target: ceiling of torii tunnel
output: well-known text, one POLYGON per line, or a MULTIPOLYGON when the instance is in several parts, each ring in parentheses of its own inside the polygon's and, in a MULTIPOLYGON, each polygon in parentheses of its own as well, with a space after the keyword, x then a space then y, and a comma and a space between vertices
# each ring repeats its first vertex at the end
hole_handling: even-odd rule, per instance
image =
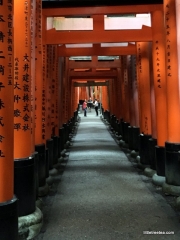
POLYGON ((163 0, 54 0, 48 1, 50 0, 42 0, 43 5, 43 8, 47 8, 52 7, 52 8, 59 7, 71 7, 90 6, 108 6, 119 5, 117 6, 124 5, 133 5, 152 4, 162 4, 163 2, 163 0))
MULTIPOLYGON (((163 0, 99 0, 50 0, 42 0, 42 7, 44 10, 49 9, 55 9, 59 8, 63 9, 68 8, 70 9, 82 7, 82 9, 88 7, 92 7, 125 6, 132 6, 133 8, 137 5, 148 5, 163 4, 163 0)), ((86 15, 82 11, 82 15, 75 15, 71 14, 66 16, 50 17, 47 21, 47 25, 51 26, 46 28, 48 30, 54 29, 57 31, 67 31, 71 32, 80 31, 85 33, 93 29, 93 21, 92 16, 86 15)), ((150 22, 150 16, 143 16, 133 13, 123 13, 119 14, 110 14, 104 15, 104 30, 124 30, 141 29, 142 26, 151 27, 150 22), (120 16, 120 20, 116 19, 120 16), (119 28, 115 29, 117 25, 119 28), (122 19, 126 17, 126 20, 122 19), (142 20, 140 19, 142 16, 142 20)), ((60 52, 63 54, 63 51, 68 52, 75 52, 75 49, 79 48, 79 53, 82 52, 82 47, 84 52, 88 52, 89 49, 92 49, 91 52, 96 51, 101 53, 106 49, 116 49, 135 48, 135 41, 121 42, 108 41, 106 42, 80 42, 69 42, 58 43, 60 52)), ((69 56, 69 60, 92 61, 92 55, 82 55, 73 55, 69 56)), ((119 55, 106 55, 102 54, 97 56, 98 61, 119 59, 119 55)), ((71 40, 74 39, 71 35, 71 40)), ((61 37, 63 36, 61 33, 61 37)))

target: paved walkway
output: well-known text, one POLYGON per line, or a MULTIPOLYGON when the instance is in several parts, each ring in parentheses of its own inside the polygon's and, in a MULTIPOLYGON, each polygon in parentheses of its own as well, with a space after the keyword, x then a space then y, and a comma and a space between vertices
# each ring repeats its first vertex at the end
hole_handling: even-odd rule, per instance
POLYGON ((101 121, 100 117, 96 117, 93 109, 91 113, 87 113, 87 117, 84 117, 82 113, 80 114, 81 120, 79 124, 78 130, 73 140, 73 145, 70 149, 69 156, 64 172, 57 177, 54 185, 49 195, 43 199, 44 203, 44 225, 42 231, 36 239, 39 240, 126 240, 151 239, 166 240, 180 239, 180 229, 179 216, 168 203, 163 195, 158 192, 155 186, 152 185, 150 179, 141 174, 128 159, 124 152, 120 148, 112 137, 106 125, 101 121), (144 231, 174 231, 172 235, 159 234, 157 235, 143 234, 144 231))

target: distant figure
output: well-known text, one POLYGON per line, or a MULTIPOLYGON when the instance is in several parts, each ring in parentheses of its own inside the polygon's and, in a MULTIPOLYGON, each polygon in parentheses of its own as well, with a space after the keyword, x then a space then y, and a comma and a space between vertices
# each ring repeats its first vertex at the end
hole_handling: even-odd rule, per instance
POLYGON ((90 112, 91 112, 92 105, 93 101, 92 101, 91 97, 90 97, 87 103, 87 106, 90 112))
POLYGON ((96 116, 98 116, 98 102, 96 98, 94 102, 94 107, 96 112, 96 116))
POLYGON ((83 103, 82 108, 84 111, 84 116, 87 117, 87 103, 86 98, 83 103))

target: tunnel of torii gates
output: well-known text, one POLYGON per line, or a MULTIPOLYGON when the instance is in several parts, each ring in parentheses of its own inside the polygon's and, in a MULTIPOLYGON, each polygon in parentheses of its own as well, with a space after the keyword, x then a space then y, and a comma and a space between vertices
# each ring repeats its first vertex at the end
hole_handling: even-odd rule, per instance
MULTIPOLYGON (((28 0, 14 1, 0 1, 0 143, 0 235, 13 234, 13 240, 17 238, 16 234, 18 218, 37 212, 36 203, 38 196, 45 196, 48 192, 48 186, 47 181, 55 167, 77 119, 79 100, 97 97, 101 101, 103 115, 128 144, 130 149, 139 152, 139 163, 144 169, 148 167, 155 172, 153 179, 157 184, 161 184, 164 191, 176 196, 180 196, 180 164, 179 160, 180 142, 180 90, 179 85, 180 75, 179 71, 180 41, 180 0, 165 0, 163 4, 122 6, 62 8, 42 8, 41 1, 37 0, 32 1, 28 0), (88 15, 94 27, 90 30, 60 30, 50 26, 52 22, 60 26, 70 17, 88 15), (124 19, 119 23, 122 29, 104 29, 105 15, 118 14, 128 14, 150 14, 150 26, 144 25, 142 18, 133 17, 124 19), (91 60, 85 61, 79 61, 71 60, 70 56, 91 56, 91 60), (98 60, 98 56, 119 56, 113 60, 98 60), (104 45, 103 43, 128 43, 116 46, 104 45), (75 44, 87 44, 92 44, 91 47, 80 47, 75 44), (140 22, 142 28, 136 29, 132 27, 140 22), (70 49, 66 44, 74 44, 70 49)), ((82 27, 85 18, 81 22, 82 27)), ((118 22, 121 18, 116 18, 118 22)))

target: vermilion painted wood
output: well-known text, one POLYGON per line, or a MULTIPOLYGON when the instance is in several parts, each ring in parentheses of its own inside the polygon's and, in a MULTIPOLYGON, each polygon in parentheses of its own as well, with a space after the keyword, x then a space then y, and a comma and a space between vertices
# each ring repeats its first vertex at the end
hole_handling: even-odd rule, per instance
POLYGON ((15 83, 19 84, 17 88, 14 89, 14 94, 15 98, 14 105, 14 109, 20 112, 19 116, 14 118, 15 129, 14 130, 14 159, 26 158, 32 155, 32 147, 31 124, 31 37, 30 26, 31 2, 28 0, 26 6, 23 1, 18 2, 18 4, 15 4, 14 11, 14 29, 18 29, 18 31, 14 31, 14 57, 17 71, 15 71, 15 76, 17 72, 17 76, 15 78, 15 83), (26 86, 24 89, 24 84, 26 86))
POLYGON ((151 126, 151 112, 150 93, 150 82, 149 63, 149 43, 141 42, 137 44, 137 55, 138 63, 137 61, 138 81, 139 94, 140 110, 140 131, 145 134, 148 135, 152 133, 151 126))
POLYGON ((55 29, 47 30, 45 33, 45 37, 44 41, 48 44, 65 44, 86 43, 98 43, 119 42, 135 42, 142 41, 146 42, 148 41, 152 41, 152 31, 151 27, 143 26, 142 25, 142 29, 132 30, 105 30, 94 28, 98 30, 88 31, 56 31, 55 29))
POLYGON ((179 82, 178 67, 177 42, 177 27, 179 27, 176 22, 176 17, 175 0, 164 0, 164 4, 165 24, 165 33, 166 39, 165 37, 166 58, 166 67, 167 89, 167 121, 168 141, 174 143, 179 143, 180 141, 180 123, 179 125, 180 117, 180 100, 179 102, 180 94, 179 82))
POLYGON ((91 62, 81 61, 69 61, 69 69, 83 69, 88 68, 86 69, 90 68, 89 69, 93 68, 97 69, 112 68, 118 68, 120 63, 120 61, 119 60, 109 61, 94 61, 92 60, 91 62))
MULTIPOLYGON (((11 30, 12 36, 9 36, 9 40, 12 39, 12 44, 8 43, 7 37, 2 40, 2 37, 0 43, 1 55, 0 59, 1 73, 0 82, 1 80, 0 102, 1 100, 0 115, 0 134, 1 138, 0 145, 0 203, 11 200, 13 198, 14 190, 14 158, 13 154, 14 146, 14 90, 13 75, 14 77, 13 70, 14 70, 13 65, 14 59, 13 48, 14 50, 13 41, 14 33, 13 28, 10 28, 12 21, 10 21, 9 16, 13 14, 13 8, 12 13, 8 7, 8 2, 4 0, 3 5, 0 5, 0 12, 4 14, 0 18, 4 20, 0 22, 0 28, 4 36, 7 36, 7 32, 11 30), (8 51, 8 47, 12 47, 12 51, 8 51), (8 77, 11 77, 11 79, 8 81, 8 77)), ((11 6, 13 7, 13 3, 11 6)))
POLYGON ((35 95, 36 100, 35 105, 35 113, 36 117, 35 121, 36 125, 35 130, 35 143, 36 145, 41 144, 43 143, 42 134, 42 102, 43 84, 43 80, 42 61, 42 26, 41 19, 42 13, 41 0, 37 0, 39 1, 39 4, 37 4, 37 10, 38 8, 36 15, 37 20, 36 37, 36 54, 36 63, 35 67, 36 75, 35 84, 36 88, 35 95))
POLYGON ((58 47, 58 55, 61 56, 67 57, 74 56, 112 56, 127 55, 131 55, 136 54, 136 47, 134 44, 130 44, 126 47, 100 47, 100 44, 93 44, 93 47, 91 48, 66 48, 65 45, 63 45, 58 47))

